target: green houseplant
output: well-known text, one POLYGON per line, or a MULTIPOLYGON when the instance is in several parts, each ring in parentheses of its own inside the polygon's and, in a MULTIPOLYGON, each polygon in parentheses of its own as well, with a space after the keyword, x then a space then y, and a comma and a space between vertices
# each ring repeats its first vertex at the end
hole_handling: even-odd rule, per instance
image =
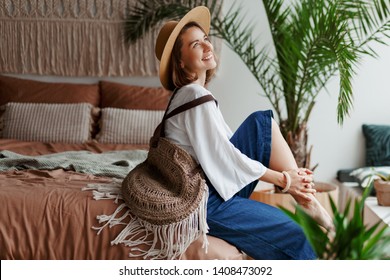
POLYGON ((310 161, 311 147, 307 148, 307 123, 316 101, 317 96, 324 91, 329 80, 335 76, 339 76, 338 110, 337 117, 339 123, 343 123, 344 118, 349 114, 353 101, 352 79, 356 71, 357 65, 364 55, 377 56, 370 43, 374 42, 385 44, 390 32, 390 1, 386 0, 301 0, 297 1, 267 0, 262 1, 267 16, 272 37, 271 48, 258 46, 260 41, 252 35, 254 23, 244 24, 244 15, 240 7, 234 4, 224 16, 221 12, 220 0, 191 1, 177 0, 140 0, 135 7, 130 8, 125 27, 125 37, 128 42, 135 41, 162 20, 179 18, 196 5, 204 5, 210 8, 212 15, 212 27, 211 34, 220 38, 240 57, 263 89, 265 95, 272 105, 280 123, 281 130, 289 145, 299 166, 312 168, 310 161))
POLYGON ((365 225, 363 219, 363 214, 364 204, 371 191, 373 186, 371 181, 370 186, 365 189, 361 199, 353 201, 349 200, 344 211, 340 212, 333 201, 330 197, 334 219, 334 232, 326 232, 308 215, 298 206, 295 212, 282 208, 284 212, 301 225, 306 235, 313 247, 319 259, 357 260, 390 259, 390 233, 387 226, 382 226, 378 223, 371 227, 365 225), (353 208, 353 215, 349 218, 349 214, 352 208, 353 208), (354 207, 351 208, 352 203, 354 207))

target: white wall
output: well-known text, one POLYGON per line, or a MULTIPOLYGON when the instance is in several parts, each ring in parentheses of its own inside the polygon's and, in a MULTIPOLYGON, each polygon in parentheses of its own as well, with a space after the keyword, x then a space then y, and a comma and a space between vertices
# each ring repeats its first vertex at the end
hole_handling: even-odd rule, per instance
MULTIPOLYGON (((376 49, 380 55, 380 59, 367 58, 360 67, 354 81, 354 108, 349 118, 347 118, 343 126, 337 125, 336 114, 338 87, 337 79, 332 80, 328 87, 330 94, 322 91, 309 121, 309 144, 314 146, 312 154, 312 163, 319 163, 315 176, 318 181, 328 181, 335 178, 337 170, 345 168, 361 167, 364 162, 364 140, 361 128, 362 123, 381 124, 390 124, 390 92, 389 85, 390 47, 377 46, 376 49)), ((210 84, 210 89, 217 98, 226 121, 235 130, 249 113, 256 110, 270 109, 271 105, 265 97, 261 96, 262 90, 240 59, 224 45, 220 57, 220 64, 217 76, 210 84)), ((245 0, 241 1, 225 0, 225 8, 229 7, 234 1, 243 5, 246 12, 246 19, 253 20, 256 24, 256 34, 260 36, 260 42, 270 43, 270 37, 267 21, 261 0, 245 0)), ((155 78, 106 78, 110 80, 132 84, 156 86, 159 81, 155 78)), ((63 78, 24 76, 28 78, 74 82, 93 82, 99 78, 63 78)))

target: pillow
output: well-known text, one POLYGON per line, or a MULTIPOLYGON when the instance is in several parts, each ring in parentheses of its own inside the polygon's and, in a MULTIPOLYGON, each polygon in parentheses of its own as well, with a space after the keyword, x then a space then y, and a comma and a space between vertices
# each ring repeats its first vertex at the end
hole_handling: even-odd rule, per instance
POLYGON ((150 139, 153 134, 155 129, 161 121, 165 111, 161 110, 132 110, 112 108, 103 108, 101 111, 101 126, 99 134, 97 136, 97 140, 102 143, 123 144, 148 144, 150 139))
POLYGON ((99 84, 81 84, 59 83, 50 83, 4 76, 0 76, 0 106, 10 102, 42 103, 89 103, 96 107, 98 107, 100 103, 99 84))
POLYGON ((168 104, 169 98, 171 94, 170 92, 161 87, 143 87, 139 86, 127 85, 116 83, 104 81, 100 81, 99 83, 101 95, 101 107, 104 108, 110 107, 113 108, 128 109, 147 110, 165 110, 168 104))
POLYGON ((362 127, 364 136, 366 141, 366 166, 390 166, 390 126, 384 125, 368 125, 364 124, 362 127))
POLYGON ((51 104, 29 103, 11 103, 5 104, 5 110, 3 122, 3 138, 14 139, 26 141, 56 142, 71 143, 82 143, 90 140, 92 121, 92 105, 87 103, 67 104, 51 104))
POLYGON ((376 173, 380 173, 386 176, 390 174, 390 166, 377 166, 375 167, 371 166, 369 167, 365 167, 356 169, 351 172, 350 175, 356 178, 359 183, 361 187, 368 187, 370 182, 375 179, 379 179, 379 176, 375 175, 376 173))

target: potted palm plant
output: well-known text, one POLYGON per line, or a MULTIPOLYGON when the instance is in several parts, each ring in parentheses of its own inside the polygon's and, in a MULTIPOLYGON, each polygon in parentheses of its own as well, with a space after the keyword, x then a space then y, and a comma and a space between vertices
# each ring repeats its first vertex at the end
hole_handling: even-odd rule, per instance
POLYGON ((278 117, 282 132, 290 147, 299 166, 314 169, 310 162, 311 147, 307 147, 308 134, 307 125, 318 95, 325 90, 328 82, 334 76, 339 76, 338 109, 338 122, 343 123, 344 118, 349 114, 353 98, 352 81, 357 65, 364 55, 377 56, 370 43, 374 42, 385 44, 385 39, 390 35, 390 1, 376 0, 302 0, 298 1, 268 0, 262 1, 267 15, 272 39, 271 48, 259 47, 259 39, 252 36, 253 24, 244 25, 242 9, 236 5, 232 6, 226 14, 222 16, 220 0, 187 1, 179 0, 139 0, 135 7, 130 8, 125 27, 125 37, 130 43, 143 36, 146 32, 163 20, 179 18, 196 5, 204 5, 209 7, 212 13, 211 34, 220 38, 240 57, 260 85, 278 117))

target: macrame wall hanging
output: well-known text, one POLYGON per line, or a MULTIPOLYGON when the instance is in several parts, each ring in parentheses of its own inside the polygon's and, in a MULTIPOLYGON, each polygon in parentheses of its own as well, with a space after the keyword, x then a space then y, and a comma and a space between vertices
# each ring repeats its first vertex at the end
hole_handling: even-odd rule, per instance
POLYGON ((123 39, 123 26, 128 8, 135 4, 138 0, 0 0, 0 73, 51 75, 62 76, 91 76, 95 77, 110 76, 128 77, 133 76, 155 76, 158 72, 158 62, 154 54, 154 44, 159 28, 145 34, 143 38, 131 45, 126 44, 123 39))

